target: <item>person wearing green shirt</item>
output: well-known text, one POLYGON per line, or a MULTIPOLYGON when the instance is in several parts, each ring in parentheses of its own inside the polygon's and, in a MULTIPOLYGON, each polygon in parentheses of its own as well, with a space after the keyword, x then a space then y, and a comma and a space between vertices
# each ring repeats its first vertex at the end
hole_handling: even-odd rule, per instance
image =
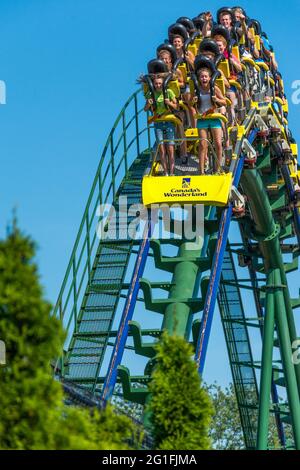
MULTIPOLYGON (((156 140, 159 150, 161 162, 165 176, 174 175, 175 162, 174 153, 175 141, 174 143, 175 135, 175 125, 169 121, 163 121, 155 122, 154 120, 154 125, 156 140)), ((177 101, 174 92, 171 90, 167 89, 165 99, 163 92, 163 78, 158 76, 153 79, 154 93, 156 104, 156 108, 153 116, 163 118, 164 115, 170 114, 172 109, 177 109, 177 101)), ((146 104, 144 110, 153 110, 153 101, 150 94, 146 94, 146 104)))

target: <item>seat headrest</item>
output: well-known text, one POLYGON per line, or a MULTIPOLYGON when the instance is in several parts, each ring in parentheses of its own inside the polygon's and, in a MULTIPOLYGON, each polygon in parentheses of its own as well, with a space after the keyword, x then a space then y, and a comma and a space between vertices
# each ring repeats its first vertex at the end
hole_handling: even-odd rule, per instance
POLYGON ((216 43, 214 40, 207 38, 201 42, 199 49, 199 53, 202 53, 203 51, 207 51, 211 52, 217 56, 220 54, 218 45, 216 43))
POLYGON ((195 28, 201 31, 202 31, 203 27, 205 23, 205 19, 202 17, 198 16, 198 17, 193 18, 193 22, 195 26, 195 28))
POLYGON ((178 35, 179 35, 183 38, 184 42, 189 38, 189 36, 187 30, 184 25, 183 25, 179 23, 175 23, 168 28, 168 32, 169 40, 172 41, 173 36, 178 35))
POLYGON ((182 24, 186 29, 188 32, 189 33, 193 32, 195 29, 195 25, 191 19, 187 17, 181 17, 176 20, 176 23, 182 24))
POLYGON ((157 47, 157 55, 162 51, 168 51, 171 55, 172 61, 173 66, 175 62, 176 62, 177 58, 176 50, 172 44, 170 44, 164 43, 157 47))
POLYGON ((215 26, 214 26, 212 31, 211 34, 212 38, 216 36, 216 35, 220 35, 224 37, 224 38, 227 42, 229 45, 230 39, 230 32, 222 25, 217 25, 215 26))
POLYGON ((205 56, 201 55, 196 56, 194 66, 194 67, 196 74, 197 74, 200 69, 203 68, 207 68, 211 70, 212 74, 214 74, 217 70, 214 63, 205 56))
POLYGON ((148 73, 151 74, 168 73, 168 69, 166 64, 161 60, 159 59, 154 59, 150 61, 149 61, 147 65, 148 73))

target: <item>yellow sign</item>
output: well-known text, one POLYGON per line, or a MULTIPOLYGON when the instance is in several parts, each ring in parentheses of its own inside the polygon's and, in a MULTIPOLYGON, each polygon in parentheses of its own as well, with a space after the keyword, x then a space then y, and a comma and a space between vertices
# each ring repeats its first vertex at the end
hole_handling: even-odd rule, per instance
POLYGON ((182 204, 189 203, 194 204, 198 203, 208 205, 222 206, 227 205, 232 182, 232 173, 222 175, 188 176, 144 176, 142 184, 142 194, 143 204, 147 206, 154 204, 166 203, 169 204, 178 203, 182 204))

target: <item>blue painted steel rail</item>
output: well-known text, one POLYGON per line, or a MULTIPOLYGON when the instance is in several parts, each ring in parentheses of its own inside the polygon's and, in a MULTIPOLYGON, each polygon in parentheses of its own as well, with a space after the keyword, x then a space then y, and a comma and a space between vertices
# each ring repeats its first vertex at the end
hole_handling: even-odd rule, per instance
POLYGON ((141 243, 132 276, 126 302, 122 314, 120 324, 118 330, 118 335, 115 342, 109 365, 107 374, 104 383, 102 391, 101 398, 105 403, 111 399, 117 379, 118 367, 121 363, 129 330, 128 322, 132 319, 140 287, 140 278, 142 277, 150 247, 150 241, 156 221, 156 216, 155 211, 152 211, 151 216, 149 211, 149 218, 144 230, 142 243, 141 243))
MULTIPOLYGON (((195 360, 198 366, 199 373, 202 375, 204 368, 206 356, 212 323, 213 315, 217 299, 217 295, 221 276, 222 265, 228 237, 233 207, 229 202, 229 206, 223 210, 220 222, 220 227, 218 233, 218 240, 212 264, 213 268, 211 273, 204 306, 202 319, 198 339, 195 356, 195 360)), ((233 181, 233 186, 238 187, 244 164, 245 155, 241 154, 239 157, 235 171, 233 181)), ((248 141, 252 144, 255 139, 257 134, 257 129, 251 131, 248 137, 248 141)))

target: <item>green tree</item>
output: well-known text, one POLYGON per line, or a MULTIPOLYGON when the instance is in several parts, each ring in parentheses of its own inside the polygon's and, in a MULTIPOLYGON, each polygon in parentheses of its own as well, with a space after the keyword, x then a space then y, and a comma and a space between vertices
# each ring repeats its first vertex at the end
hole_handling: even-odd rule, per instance
MULTIPOLYGON (((221 450, 236 450, 245 449, 245 446, 238 405, 233 384, 231 383, 224 389, 216 383, 206 387, 206 388, 211 397, 214 407, 216 411, 211 422, 209 434, 211 438, 214 449, 221 450)), ((269 428, 268 445, 270 449, 281 449, 276 423, 274 415, 270 415, 269 428)), ((293 435, 290 425, 284 424, 284 431, 287 443, 293 443, 293 435)), ((257 414, 253 413, 252 417, 253 421, 253 425, 256 430, 257 423, 257 414)), ((285 401, 279 397, 279 403, 285 401)))
POLYGON ((53 379, 50 367, 51 360, 60 354, 65 335, 60 322, 50 315, 51 306, 44 299, 37 268, 34 259, 36 247, 30 238, 23 235, 14 223, 13 229, 5 240, 0 241, 0 339, 4 341, 6 346, 6 364, 0 367, 0 449, 128 449, 128 441, 133 435, 133 424, 127 417, 115 415, 109 406, 104 412, 65 406, 61 384, 53 379))
POLYGON ((245 448, 243 435, 240 418, 238 406, 233 385, 232 383, 224 389, 215 383, 207 387, 207 390, 212 400, 214 408, 216 411, 211 422, 209 433, 214 449, 221 450, 237 450, 245 448))
POLYGON ((151 398, 147 409, 153 427, 152 431, 156 449, 171 450, 187 450, 208 449, 210 445, 208 430, 213 410, 210 398, 207 393, 201 386, 201 381, 195 363, 192 359, 193 352, 192 348, 183 338, 171 336, 164 332, 160 341, 157 346, 156 364, 149 387, 151 398))

